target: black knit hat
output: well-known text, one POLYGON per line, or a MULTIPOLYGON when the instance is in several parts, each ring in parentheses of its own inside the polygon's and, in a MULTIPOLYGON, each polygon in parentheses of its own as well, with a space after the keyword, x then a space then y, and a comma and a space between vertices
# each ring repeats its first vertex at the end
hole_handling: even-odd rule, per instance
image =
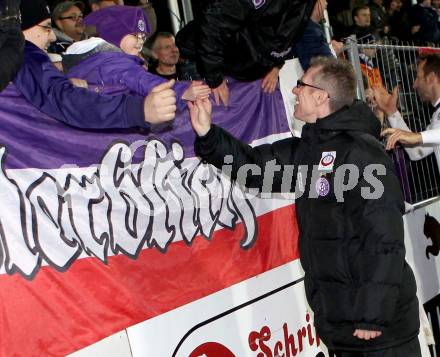
POLYGON ((50 19, 50 12, 49 8, 44 0, 22 0, 20 5, 21 17, 21 29, 24 30, 28 29, 38 24, 47 19, 50 19))

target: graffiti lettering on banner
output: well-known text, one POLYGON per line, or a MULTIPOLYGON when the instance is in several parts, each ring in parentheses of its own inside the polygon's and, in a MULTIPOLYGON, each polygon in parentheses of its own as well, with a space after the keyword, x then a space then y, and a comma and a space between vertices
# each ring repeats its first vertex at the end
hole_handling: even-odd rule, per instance
MULTIPOLYGON (((185 160, 183 147, 175 141, 169 151, 160 140, 143 141, 144 153, 142 163, 133 164, 134 151, 127 143, 117 142, 110 146, 98 166, 87 169, 63 168, 60 173, 34 170, 30 173, 31 180, 20 174, 13 178, 4 169, 0 171, 0 184, 2 188, 2 205, 0 209, 0 237, 3 243, 0 247, 0 268, 4 268, 7 274, 18 272, 28 279, 33 279, 43 263, 47 264, 59 271, 66 271, 82 253, 93 256, 107 264, 109 254, 123 254, 134 260, 144 248, 155 248, 164 253, 172 242, 183 241, 189 245, 198 235, 210 240, 216 228, 234 229, 240 219, 245 227, 244 235, 240 243, 242 249, 251 248, 257 236, 256 215, 253 206, 240 189, 229 181, 216 169, 197 160, 185 160)), ((0 161, 3 168, 7 150, 0 146, 0 161)))

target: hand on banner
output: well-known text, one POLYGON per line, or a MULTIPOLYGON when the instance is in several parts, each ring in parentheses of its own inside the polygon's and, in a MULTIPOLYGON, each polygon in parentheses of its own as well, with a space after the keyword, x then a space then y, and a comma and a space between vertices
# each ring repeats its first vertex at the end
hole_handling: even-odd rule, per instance
POLYGON ((227 106, 229 101, 229 90, 228 88, 226 79, 224 79, 222 83, 217 87, 212 89, 212 93, 213 92, 216 105, 220 105, 220 99, 225 106, 227 106))
POLYGON ((265 76, 263 79, 262 83, 261 87, 262 85, 263 92, 268 93, 272 93, 275 91, 278 81, 278 77, 280 70, 281 69, 277 67, 273 67, 265 76))
POLYGON ((212 123, 211 116, 212 106, 208 97, 203 99, 199 99, 194 102, 188 102, 189 111, 190 111, 191 122, 194 129, 198 136, 202 136, 206 135, 209 131, 211 127, 211 121, 212 123))
POLYGON ((69 80, 75 87, 84 88, 88 89, 88 84, 86 80, 81 79, 77 78, 70 78, 69 80))
POLYGON ((389 128, 382 131, 381 136, 388 136, 386 147, 386 150, 390 150, 394 148, 397 142, 408 145, 416 145, 422 143, 422 135, 419 133, 414 133, 409 131, 405 131, 400 129, 389 128))
POLYGON ((161 84, 153 88, 150 94, 145 98, 144 105, 144 109, 145 121, 154 124, 160 123, 164 122, 169 121, 175 118, 176 106, 176 96, 174 91, 172 88, 176 80, 171 80, 161 84))
POLYGON ((210 92, 211 94, 211 89, 205 83, 204 85, 202 81, 193 81, 190 86, 186 89, 182 96, 182 99, 189 101, 194 101, 197 99, 201 99, 209 97, 210 92))
POLYGON ((366 330, 356 329, 353 334, 353 336, 357 337, 360 339, 368 340, 373 339, 382 335, 382 332, 380 331, 376 331, 366 330))
POLYGON ((381 85, 377 85, 373 87, 373 92, 375 101, 379 109, 386 113, 387 115, 391 115, 397 112, 397 106, 399 86, 396 86, 390 95, 385 88, 381 85))

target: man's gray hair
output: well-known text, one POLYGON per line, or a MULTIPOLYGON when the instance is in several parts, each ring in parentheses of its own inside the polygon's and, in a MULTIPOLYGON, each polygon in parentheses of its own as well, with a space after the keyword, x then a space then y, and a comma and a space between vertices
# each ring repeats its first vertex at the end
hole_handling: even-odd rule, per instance
POLYGON ((351 105, 356 97, 357 78, 353 66, 348 61, 331 57, 314 57, 311 62, 310 68, 314 68, 318 69, 313 81, 316 86, 324 89, 329 94, 330 100, 330 107, 332 111, 336 111, 347 105, 351 105))

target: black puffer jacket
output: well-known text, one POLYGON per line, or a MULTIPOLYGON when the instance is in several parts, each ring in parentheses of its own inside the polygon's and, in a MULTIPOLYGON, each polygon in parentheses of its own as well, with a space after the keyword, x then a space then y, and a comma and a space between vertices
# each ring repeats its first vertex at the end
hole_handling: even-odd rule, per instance
POLYGON ((291 49, 301 37, 306 23, 313 9, 316 0, 205 0, 201 18, 191 22, 176 35, 176 43, 180 50, 183 57, 197 61, 199 70, 209 86, 214 88, 221 84, 224 74, 230 75, 239 80, 249 81, 261 78, 274 66, 282 65, 285 59, 292 56, 291 49))
POLYGON ((20 25, 20 13, 19 11, 20 1, 14 0, 4 0, 0 2, 0 84, 0 91, 4 89, 15 77, 22 64, 23 60, 24 37, 23 36, 20 25))
MULTIPOLYGON (((305 272, 305 284, 307 299, 315 314, 315 320, 318 332, 328 347, 345 350, 372 350, 392 347, 417 336, 419 328, 418 305, 414 275, 405 260, 404 234, 402 217, 403 209, 403 200, 399 184, 391 162, 377 140, 381 126, 365 103, 356 101, 352 106, 346 107, 314 124, 306 124, 303 129, 302 139, 290 138, 272 144, 252 148, 238 141, 218 127, 213 126, 206 136, 196 140, 196 152, 205 160, 220 168, 225 155, 233 155, 233 179, 241 165, 252 163, 264 168, 266 163, 274 159, 278 165, 309 165, 309 171, 304 185, 305 191, 296 201, 297 217, 300 229, 299 245, 301 262, 305 272), (338 191, 338 168, 348 164, 353 165, 359 169, 359 177, 354 181, 350 190, 338 191), (312 165, 319 165, 324 152, 336 152, 333 170, 311 174, 312 165), (365 341, 351 336, 356 328, 370 330, 381 330, 383 335, 373 340, 365 341), (322 176, 330 186, 318 193, 316 183, 322 176), (367 174, 371 164, 382 165, 386 172, 372 171, 372 175, 367 174), (368 191, 374 196, 367 198, 368 191)), ((248 177, 246 186, 262 188, 263 176, 248 177)), ((281 187, 281 175, 277 174, 270 191, 279 191, 281 187)), ((294 178, 299 172, 295 169, 294 178)), ((301 176, 306 176, 303 170, 301 176)))

